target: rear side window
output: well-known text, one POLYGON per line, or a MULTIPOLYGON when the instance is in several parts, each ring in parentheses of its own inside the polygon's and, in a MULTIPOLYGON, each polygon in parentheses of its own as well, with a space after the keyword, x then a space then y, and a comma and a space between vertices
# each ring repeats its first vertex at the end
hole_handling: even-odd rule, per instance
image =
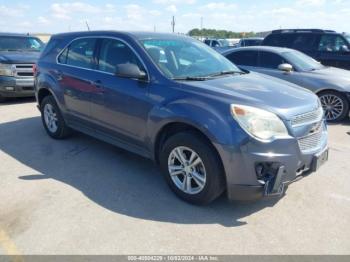
POLYGON ((318 36, 315 34, 297 34, 294 39, 290 47, 294 49, 301 50, 312 50, 315 45, 315 43, 317 40, 318 36))
POLYGON ((144 70, 142 65, 138 58, 132 50, 124 43, 118 40, 112 39, 103 39, 101 45, 99 55, 98 70, 110 73, 116 73, 116 66, 121 64, 125 64, 129 63, 137 65, 140 69, 144 70))
POLYGON ((237 52, 233 52, 227 56, 228 59, 235 64, 239 65, 248 66, 257 66, 258 54, 258 52, 256 51, 239 51, 237 52))
POLYGON ((260 52, 260 67, 266 68, 277 69, 279 65, 280 65, 286 62, 285 61, 280 55, 274 53, 268 52, 260 52))
POLYGON ((87 38, 83 39, 78 39, 74 41, 62 52, 58 58, 58 62, 60 63, 83 68, 92 69, 94 68, 94 52, 96 41, 96 39, 90 38, 87 38))
POLYGON ((263 43, 263 45, 267 46, 286 47, 290 47, 291 45, 291 43, 293 43, 296 36, 295 34, 285 33, 287 34, 271 34, 266 37, 263 43))

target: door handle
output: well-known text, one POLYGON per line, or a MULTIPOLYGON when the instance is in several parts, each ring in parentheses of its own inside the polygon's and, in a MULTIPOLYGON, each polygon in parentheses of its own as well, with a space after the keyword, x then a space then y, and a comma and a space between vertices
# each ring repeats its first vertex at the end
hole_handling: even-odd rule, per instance
POLYGON ((101 80, 95 80, 97 81, 92 81, 91 84, 97 89, 99 93, 103 93, 105 92, 104 87, 101 80))
POLYGON ((92 81, 92 85, 93 85, 97 88, 102 88, 103 87, 102 84, 101 80, 97 80, 93 82, 92 81))

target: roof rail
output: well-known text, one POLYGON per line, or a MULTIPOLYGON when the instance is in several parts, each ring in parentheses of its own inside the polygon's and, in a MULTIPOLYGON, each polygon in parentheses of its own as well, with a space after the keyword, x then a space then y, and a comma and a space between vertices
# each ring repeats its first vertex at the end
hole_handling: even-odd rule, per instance
POLYGON ((273 30, 272 33, 311 33, 335 33, 336 31, 331 30, 313 29, 281 29, 277 30, 273 30))

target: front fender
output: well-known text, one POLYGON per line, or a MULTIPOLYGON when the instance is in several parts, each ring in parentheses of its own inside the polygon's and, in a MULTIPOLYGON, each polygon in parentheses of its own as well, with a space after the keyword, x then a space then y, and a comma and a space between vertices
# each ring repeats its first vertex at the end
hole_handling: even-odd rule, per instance
POLYGON ((150 145, 155 145, 158 136, 165 126, 171 123, 181 123, 189 125, 201 131, 205 135, 214 143, 226 145, 233 145, 235 140, 244 139, 246 136, 238 126, 230 114, 230 109, 229 105, 220 102, 212 104, 193 99, 183 98, 153 109, 150 113, 148 124, 148 134, 150 145))

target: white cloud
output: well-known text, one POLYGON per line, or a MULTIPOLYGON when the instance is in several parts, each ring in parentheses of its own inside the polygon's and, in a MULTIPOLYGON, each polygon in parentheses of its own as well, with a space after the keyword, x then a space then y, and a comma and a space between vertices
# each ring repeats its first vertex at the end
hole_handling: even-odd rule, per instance
POLYGON ((153 0, 153 3, 158 4, 168 5, 175 4, 182 4, 191 5, 196 3, 198 1, 194 0, 153 0))
POLYGON ((166 10, 172 13, 176 13, 178 11, 176 5, 171 5, 167 7, 166 10))
POLYGON ((52 23, 47 19, 47 18, 43 16, 39 16, 38 19, 38 23, 42 24, 43 25, 48 25, 52 23))
POLYGON ((297 5, 303 6, 307 5, 305 6, 321 6, 325 4, 327 2, 324 0, 298 0, 297 3, 297 5))
POLYGON ((0 5, 0 13, 2 17, 18 17, 23 16, 24 6, 22 7, 16 6, 18 7, 9 7, 4 5, 0 5))

